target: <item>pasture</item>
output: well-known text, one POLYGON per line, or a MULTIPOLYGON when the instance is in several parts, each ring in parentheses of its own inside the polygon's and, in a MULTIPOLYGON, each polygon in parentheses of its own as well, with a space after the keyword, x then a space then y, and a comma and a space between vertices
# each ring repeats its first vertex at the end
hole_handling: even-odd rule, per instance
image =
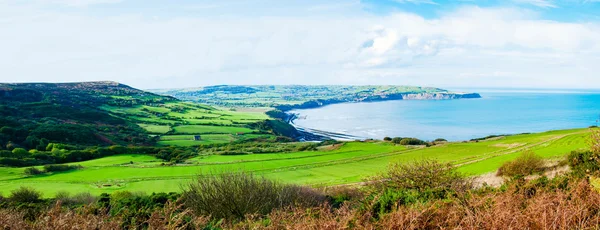
MULTIPOLYGON (((460 142, 443 144, 426 148, 406 147, 383 142, 347 142, 338 149, 287 153, 237 155, 233 156, 219 155, 200 156, 189 159, 183 164, 168 166, 161 164, 160 160, 144 155, 118 155, 74 164, 83 165, 83 169, 60 173, 28 177, 23 172, 25 168, 0 168, 0 191, 6 193, 21 186, 34 187, 44 192, 44 196, 52 196, 59 191, 79 192, 88 191, 94 194, 124 190, 151 192, 167 192, 180 190, 180 185, 201 173, 217 173, 223 171, 244 170, 286 182, 319 186, 346 184, 361 182, 364 178, 382 171, 392 162, 407 162, 424 158, 431 158, 454 164, 463 172, 475 176, 495 171, 504 162, 512 159, 523 151, 530 150, 548 159, 559 159, 571 151, 586 148, 586 141, 589 134, 587 129, 579 129, 510 136, 492 140, 464 143, 460 142)), ((168 136, 164 141, 186 141, 187 135, 168 136)))
POLYGON ((250 134, 258 131, 248 128, 248 124, 256 123, 270 118, 264 113, 270 109, 266 108, 241 109, 241 111, 236 111, 231 109, 214 107, 195 103, 183 102, 169 102, 152 106, 148 105, 140 105, 132 107, 121 107, 103 106, 101 108, 119 116, 125 117, 135 122, 149 133, 155 135, 159 135, 160 139, 157 145, 162 146, 172 145, 175 146, 192 146, 205 144, 224 143, 247 138, 236 134, 250 134), (197 135, 202 134, 202 141, 195 141, 191 135, 197 135))

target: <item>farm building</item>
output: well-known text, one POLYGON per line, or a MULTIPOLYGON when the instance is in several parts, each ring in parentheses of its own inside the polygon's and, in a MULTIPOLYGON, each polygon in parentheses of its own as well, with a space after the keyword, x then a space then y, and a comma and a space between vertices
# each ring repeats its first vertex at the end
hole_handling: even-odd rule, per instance
POLYGON ((195 141, 199 141, 202 140, 200 135, 194 135, 194 139, 195 141))

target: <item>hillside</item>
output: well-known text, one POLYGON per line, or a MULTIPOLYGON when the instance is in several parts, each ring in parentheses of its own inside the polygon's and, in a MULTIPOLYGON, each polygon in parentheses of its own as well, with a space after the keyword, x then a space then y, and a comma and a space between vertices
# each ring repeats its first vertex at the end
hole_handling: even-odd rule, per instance
MULTIPOLYGON (((115 154, 122 154, 129 151, 139 152, 138 146, 157 147, 142 151, 156 153, 164 147, 172 146, 183 148, 186 154, 196 153, 194 149, 188 147, 209 144, 221 144, 238 141, 275 141, 278 135, 294 136, 296 131, 284 122, 269 119, 264 109, 254 109, 242 111, 233 111, 191 102, 184 102, 172 97, 158 95, 113 82, 83 82, 81 83, 44 83, 0 84, 0 164, 14 166, 36 165, 63 162, 75 162, 115 154), (115 146, 127 146, 128 149, 102 149, 98 147, 115 146)), ((171 159, 172 149, 164 158, 171 159)))
MULTIPOLYGON (((134 154, 116 155, 74 164, 84 168, 68 172, 37 176, 29 176, 24 173, 25 168, 10 168, 0 167, 0 191, 10 191, 23 186, 33 186, 44 189, 44 195, 51 196, 60 191, 79 192, 86 191, 96 194, 125 190, 151 192, 180 192, 180 185, 189 181, 201 172, 224 172, 241 169, 271 178, 291 183, 320 186, 358 183, 368 176, 384 171, 390 162, 409 162, 419 159, 435 159, 455 165, 459 171, 472 175, 480 175, 496 171, 502 163, 514 159, 525 151, 532 151, 547 159, 562 160, 570 151, 586 149, 589 129, 554 131, 535 134, 526 134, 476 141, 447 143, 425 148, 397 145, 381 141, 369 142, 347 142, 343 144, 306 151, 296 150, 281 152, 275 150, 253 153, 256 149, 255 145, 239 145, 223 146, 223 151, 217 152, 214 147, 203 148, 195 156, 175 165, 165 165, 165 162, 150 155, 134 154)), ((289 142, 276 145, 278 148, 290 146, 289 142)), ((293 145, 310 146, 308 142, 293 145)))
POLYGON ((159 94, 172 96, 183 100, 194 101, 202 103, 217 105, 234 107, 238 106, 247 107, 275 107, 281 110, 288 110, 294 108, 309 108, 336 103, 370 101, 395 100, 457 99, 466 98, 480 98, 480 95, 475 93, 459 93, 437 88, 406 86, 327 86, 273 85, 246 86, 242 85, 219 85, 196 88, 173 90, 150 90, 159 94))
POLYGON ((0 138, 0 149, 13 149, 17 147, 23 147, 29 149, 45 150, 49 143, 59 143, 88 146, 93 145, 152 145, 154 142, 143 129, 121 117, 114 116, 99 107, 106 105, 125 107, 131 107, 139 105, 162 103, 177 100, 174 98, 161 96, 132 88, 128 86, 113 82, 85 82, 81 83, 34 83, 12 84, 0 84, 0 138))

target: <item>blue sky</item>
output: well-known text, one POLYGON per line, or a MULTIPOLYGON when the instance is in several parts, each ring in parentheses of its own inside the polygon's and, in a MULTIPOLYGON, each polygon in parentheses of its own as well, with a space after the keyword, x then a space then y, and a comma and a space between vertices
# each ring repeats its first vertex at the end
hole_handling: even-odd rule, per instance
POLYGON ((222 0, 218 1, 98 0, 0 0, 0 68, 0 82, 57 82, 111 80, 142 88, 176 88, 218 84, 387 84, 449 87, 582 88, 600 88, 600 0, 457 0, 453 1, 431 0, 287 0, 222 0))

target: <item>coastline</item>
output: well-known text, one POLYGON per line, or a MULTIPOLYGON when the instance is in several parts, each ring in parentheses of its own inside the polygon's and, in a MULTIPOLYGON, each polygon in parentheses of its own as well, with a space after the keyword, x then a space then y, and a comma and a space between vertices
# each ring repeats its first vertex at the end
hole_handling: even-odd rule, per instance
POLYGON ((300 104, 286 105, 278 105, 273 107, 283 112, 287 112, 296 109, 312 109, 334 104, 347 103, 376 102, 388 101, 403 100, 445 100, 468 99, 477 99, 482 98, 480 94, 476 93, 456 93, 445 92, 441 93, 407 93, 389 94, 375 95, 358 98, 325 99, 311 100, 300 104))
POLYGON ((346 141, 363 140, 368 138, 355 136, 347 134, 338 133, 320 130, 303 127, 296 124, 293 122, 297 119, 299 119, 298 114, 292 113, 285 113, 289 116, 286 120, 287 123, 295 128, 300 135, 299 141, 320 141, 331 140, 346 141))
POLYGON ((377 102, 403 100, 445 100, 468 99, 477 99, 482 98, 480 94, 476 93, 420 93, 416 94, 406 93, 400 94, 382 95, 367 97, 357 100, 330 99, 326 100, 316 100, 305 102, 301 104, 275 106, 275 108, 286 114, 284 121, 295 128, 301 136, 297 139, 301 141, 313 141, 336 140, 344 141, 363 140, 370 139, 365 137, 360 137, 352 135, 327 131, 308 128, 300 126, 294 123, 294 121, 301 118, 295 113, 289 112, 296 109, 313 109, 335 104, 349 103, 377 102))

